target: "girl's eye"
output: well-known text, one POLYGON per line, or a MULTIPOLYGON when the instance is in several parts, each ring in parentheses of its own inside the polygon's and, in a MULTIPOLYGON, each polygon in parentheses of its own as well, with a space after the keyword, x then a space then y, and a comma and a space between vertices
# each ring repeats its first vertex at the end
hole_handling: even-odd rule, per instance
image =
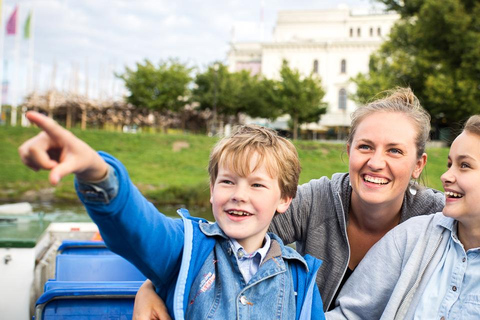
POLYGON ((470 165, 467 163, 464 162, 460 164, 460 168, 465 169, 466 168, 470 168, 470 165))
POLYGON ((453 163, 449 162, 447 164, 447 168, 451 168, 452 164, 453 163))

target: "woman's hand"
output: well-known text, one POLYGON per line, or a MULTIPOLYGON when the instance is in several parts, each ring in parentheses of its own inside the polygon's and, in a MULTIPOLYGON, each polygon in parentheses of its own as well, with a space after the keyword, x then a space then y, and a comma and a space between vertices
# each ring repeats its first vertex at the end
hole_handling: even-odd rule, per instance
POLYGON ((156 293, 153 285, 151 281, 147 279, 138 290, 135 300, 133 315, 133 320, 171 320, 166 307, 163 301, 156 293))

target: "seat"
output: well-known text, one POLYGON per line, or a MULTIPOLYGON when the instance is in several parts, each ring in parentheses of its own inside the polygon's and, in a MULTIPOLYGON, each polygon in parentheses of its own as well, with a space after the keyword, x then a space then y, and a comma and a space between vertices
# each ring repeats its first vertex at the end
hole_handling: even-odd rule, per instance
POLYGON ((106 319, 132 319, 134 298, 138 289, 146 278, 138 269, 125 259, 110 251, 103 242, 91 241, 84 242, 72 241, 65 241, 59 248, 59 253, 56 257, 55 278, 47 281, 44 287, 44 292, 36 302, 35 314, 34 319, 56 320, 63 319, 81 320, 106 319))

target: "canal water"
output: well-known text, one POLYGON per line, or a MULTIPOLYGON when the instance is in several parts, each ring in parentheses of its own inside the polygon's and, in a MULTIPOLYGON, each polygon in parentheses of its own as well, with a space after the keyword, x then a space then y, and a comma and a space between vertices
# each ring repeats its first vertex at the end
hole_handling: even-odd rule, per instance
MULTIPOLYGON (((59 222, 91 222, 91 220, 86 212, 85 208, 80 204, 70 204, 48 203, 32 203, 34 213, 38 213, 50 218, 49 220, 59 222)), ((203 218, 209 221, 214 221, 212 211, 211 213, 211 208, 189 208, 190 215, 203 218)), ((168 205, 161 208, 157 207, 164 214, 171 217, 179 217, 176 211, 182 206, 176 206, 168 205)))

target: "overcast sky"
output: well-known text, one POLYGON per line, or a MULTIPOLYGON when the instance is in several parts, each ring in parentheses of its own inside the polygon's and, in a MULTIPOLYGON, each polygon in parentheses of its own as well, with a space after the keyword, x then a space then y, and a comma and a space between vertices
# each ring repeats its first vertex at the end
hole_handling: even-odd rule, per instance
MULTIPOLYGON (((155 63, 172 57, 193 66, 202 68, 216 60, 225 61, 234 28, 236 41, 250 41, 261 40, 261 0, 176 0, 3 0, 3 32, 6 23, 16 4, 19 5, 19 28, 21 32, 29 11, 33 9, 34 69, 33 86, 40 91, 44 91, 50 87, 53 79, 57 88, 61 90, 72 90, 75 86, 75 74, 78 74, 78 89, 84 94, 88 78, 88 94, 93 97, 119 95, 123 92, 120 80, 114 81, 114 72, 122 72, 126 65, 131 66, 146 59, 155 63), (53 74, 53 65, 56 65, 55 78, 53 74)), ((334 0, 313 1, 299 0, 264 0, 263 16, 264 20, 264 39, 269 41, 276 20, 277 12, 281 10, 337 8, 339 2, 334 0)), ((18 76, 20 97, 25 94, 29 41, 20 40, 17 68, 14 62, 14 36, 5 36, 3 49, 4 67, 4 80, 11 81, 14 70, 18 76)), ((340 1, 356 10, 366 10, 372 7, 371 0, 344 0, 340 1)))

